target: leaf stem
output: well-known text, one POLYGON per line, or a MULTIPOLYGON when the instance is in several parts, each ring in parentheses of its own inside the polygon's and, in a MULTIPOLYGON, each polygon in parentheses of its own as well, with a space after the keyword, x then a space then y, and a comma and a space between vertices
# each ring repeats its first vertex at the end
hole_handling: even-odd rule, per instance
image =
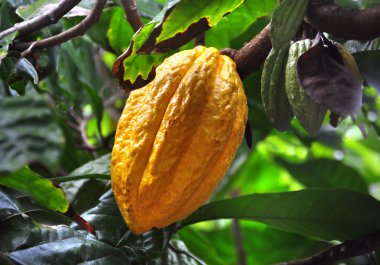
POLYGON ((77 180, 86 179, 103 179, 108 180, 110 179, 110 175, 102 174, 88 174, 84 175, 69 176, 61 177, 57 177, 51 178, 49 179, 55 183, 60 183, 77 180))

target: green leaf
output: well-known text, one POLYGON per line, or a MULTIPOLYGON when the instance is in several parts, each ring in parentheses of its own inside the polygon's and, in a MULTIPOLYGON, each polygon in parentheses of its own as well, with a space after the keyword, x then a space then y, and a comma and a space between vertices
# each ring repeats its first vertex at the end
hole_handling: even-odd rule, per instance
POLYGON ((227 218, 252 219, 286 231, 317 237, 326 240, 340 240, 342 241, 359 237, 373 232, 379 229, 380 225, 377 221, 380 217, 380 203, 372 197, 368 195, 344 189, 308 189, 292 192, 265 194, 256 194, 210 203, 202 207, 182 222, 181 226, 184 226, 203 221, 227 218))
MULTIPOLYGON (((218 243, 217 240, 213 241, 202 233, 191 227, 186 227, 178 231, 180 238, 184 241, 186 245, 192 253, 196 255, 206 262, 206 264, 221 265, 226 264, 225 260, 220 257, 216 251, 215 247, 218 243)), ((230 234, 230 229, 228 229, 228 233, 230 234)))
POLYGON ((310 160, 300 164, 290 163, 278 158, 278 162, 288 170, 293 177, 309 188, 346 188, 354 191, 366 193, 368 192, 367 183, 355 169, 348 166, 339 161, 327 159, 322 159, 310 160))
POLYGON ((8 54, 8 52, 9 46, 16 37, 18 34, 18 32, 17 31, 8 35, 1 39, 0 40, 0 65, 2 61, 8 54))
POLYGON ((370 85, 376 88, 379 94, 380 92, 380 75, 379 77, 380 67, 378 63, 377 63, 380 58, 380 51, 378 50, 376 51, 366 51, 354 53, 353 55, 358 65, 360 71, 364 80, 370 85))
POLYGON ((25 96, 21 97, 5 98, 0 100, 0 111, 1 115, 0 124, 0 172, 14 172, 29 163, 37 161, 53 169, 57 167, 61 152, 61 148, 64 143, 64 138, 61 130, 55 119, 54 115, 48 106, 44 97, 30 96, 25 96))
MULTIPOLYGON (((102 241, 107 242, 113 245, 117 245, 120 240, 127 231, 128 229, 121 215, 114 198, 111 190, 103 195, 99 200, 99 204, 95 207, 83 213, 81 217, 91 224, 94 228, 97 234, 98 238, 102 241)), ((78 229, 83 229, 73 222, 72 227, 78 229)))
POLYGON ((277 50, 292 40, 297 33, 298 29, 301 24, 306 13, 309 0, 284 0, 278 7, 274 12, 272 18, 271 23, 270 36, 273 48, 277 50))
POLYGON ((0 184, 26 193, 32 197, 36 201, 50 210, 57 211, 62 213, 66 212, 69 206, 69 203, 66 198, 62 189, 55 187, 53 183, 47 179, 43 178, 39 175, 27 168, 25 168, 13 173, 0 175, 0 184))
POLYGON ((29 5, 24 5, 17 8, 16 12, 22 19, 27 20, 28 20, 32 18, 43 14, 50 10, 55 5, 61 1, 57 0, 52 0, 54 1, 48 0, 39 0, 29 5))
POLYGON ((56 183, 60 183, 62 182, 76 180, 78 179, 95 178, 110 179, 110 175, 111 175, 110 171, 111 159, 111 153, 109 153, 89 162, 86 163, 81 166, 73 171, 67 176, 65 177, 61 177, 53 178, 53 179, 56 183))
POLYGON ((25 58, 21 58, 18 62, 16 66, 16 71, 22 73, 24 73, 29 76, 33 79, 34 84, 37 84, 39 81, 38 73, 37 72, 33 65, 26 59, 25 58))
POLYGON ((227 14, 231 12, 243 2, 242 0, 235 0, 226 2, 218 0, 205 1, 201 0, 185 0, 181 1, 175 0, 167 2, 161 12, 149 23, 136 33, 132 40, 131 44, 127 51, 116 61, 113 72, 122 82, 127 81, 134 84, 139 76, 146 80, 152 68, 160 64, 164 58, 168 56, 169 52, 163 55, 151 54, 146 54, 152 52, 166 52, 180 47, 207 29, 214 26, 227 14))
POLYGON ((109 41, 109 45, 114 49, 117 54, 124 52, 128 48, 130 40, 134 33, 132 28, 127 22, 125 18, 125 13, 123 8, 117 7, 112 9, 113 11, 109 27, 107 31, 107 37, 109 41))
POLYGON ((33 264, 43 265, 60 264, 67 264, 68 261, 72 261, 76 264, 94 264, 93 262, 98 262, 97 264, 108 265, 120 264, 121 265, 126 265, 130 264, 127 258, 120 249, 111 246, 95 239, 90 236, 85 237, 73 237, 65 239, 60 239, 49 242, 44 242, 40 244, 23 249, 14 251, 7 255, 10 259, 22 265, 33 264), (104 261, 100 264, 99 260, 104 261))
POLYGON ((162 30, 160 34, 156 39, 156 43, 159 43, 170 38, 174 37, 176 34, 185 32, 191 24, 199 22, 201 19, 206 18, 208 25, 210 28, 216 25, 224 16, 232 11, 244 2, 241 0, 233 0, 229 1, 211 0, 207 1, 199 0, 183 0, 177 4, 170 14, 165 16, 165 21, 162 26, 162 30))
MULTIPOLYGON (((270 15, 272 11, 277 4, 277 0, 252 0, 250 1, 245 1, 242 5, 237 8, 230 14, 217 23, 215 27, 211 28, 206 34, 206 42, 207 46, 215 47, 219 49, 229 47, 231 47, 231 41, 236 37, 244 33, 259 19, 270 15)), ((249 33, 251 38, 255 35, 250 31, 249 33)))
POLYGON ((137 0, 136 2, 138 10, 141 15, 141 16, 149 18, 154 18, 161 10, 163 6, 160 4, 152 0, 146 1, 148 0, 137 0))

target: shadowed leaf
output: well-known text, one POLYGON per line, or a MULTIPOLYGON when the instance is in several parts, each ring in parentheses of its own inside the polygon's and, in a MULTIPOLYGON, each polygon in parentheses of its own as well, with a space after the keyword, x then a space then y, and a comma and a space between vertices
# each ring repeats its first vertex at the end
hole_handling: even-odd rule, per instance
POLYGON ((308 95, 316 102, 326 107, 336 114, 345 117, 355 113, 360 109, 362 101, 361 83, 346 68, 330 57, 326 49, 321 45, 316 45, 299 57, 297 64, 297 73, 300 83, 308 95))
POLYGON ((317 237, 324 240, 340 240, 342 241, 359 237, 373 232, 380 229, 380 225, 377 220, 380 218, 380 202, 368 195, 344 189, 308 189, 292 192, 265 194, 254 194, 231 199, 222 200, 205 205, 199 209, 182 222, 180 226, 184 226, 203 221, 225 218, 234 218, 255 220, 286 231, 317 237))

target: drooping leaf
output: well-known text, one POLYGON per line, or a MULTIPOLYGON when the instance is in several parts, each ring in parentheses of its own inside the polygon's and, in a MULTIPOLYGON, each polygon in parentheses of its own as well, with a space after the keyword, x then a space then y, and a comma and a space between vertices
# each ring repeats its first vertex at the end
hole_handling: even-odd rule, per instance
POLYGON ((282 159, 276 160, 289 171, 293 177, 309 188, 346 188, 354 191, 366 193, 368 192, 367 183, 355 169, 344 164, 340 161, 327 159, 322 159, 310 160, 299 164, 289 163, 282 159))
POLYGON ((29 195, 40 204, 53 211, 57 211, 63 213, 67 211, 69 204, 66 198, 62 189, 55 187, 53 183, 27 168, 25 168, 16 172, 8 174, 0 174, 0 184, 20 191, 24 192, 29 195))
POLYGON ((372 197, 368 195, 344 189, 308 189, 292 192, 265 194, 254 194, 215 202, 205 205, 199 209, 182 222, 181 227, 202 221, 229 218, 249 219, 261 222, 280 229, 305 235, 313 236, 325 240, 346 240, 356 238, 373 232, 380 229, 380 226, 377 221, 380 216, 380 203, 372 197))
POLYGON ((316 102, 328 108, 334 113, 338 114, 341 116, 346 117, 355 113, 360 109, 362 102, 362 86, 359 80, 351 74, 349 70, 329 56, 328 49, 325 49, 322 45, 318 44, 310 49, 299 57, 297 64, 297 73, 298 79, 308 96, 309 96, 316 102))
POLYGON ((154 75, 151 71, 169 54, 148 54, 146 53, 157 52, 161 53, 171 51, 180 47, 221 20, 223 16, 231 12, 241 4, 242 0, 236 0, 225 2, 216 0, 208 1, 198 0, 194 1, 186 0, 183 1, 173 0, 167 2, 162 10, 151 22, 147 24, 138 31, 133 38, 129 47, 116 61, 113 68, 113 74, 118 77, 122 87, 126 89, 134 89, 144 85, 153 79, 154 75))
POLYGON ((21 168, 28 163, 37 161, 53 169, 58 165, 61 152, 61 148, 64 142, 63 135, 58 125, 52 112, 48 106, 44 97, 36 96, 25 96, 21 97, 4 98, 0 100, 0 111, 1 115, 0 124, 0 172, 13 172, 21 168))
POLYGON ((24 73, 29 76, 33 79, 34 84, 37 84, 39 81, 38 73, 37 72, 33 65, 27 60, 27 59, 23 58, 19 60, 16 66, 17 72, 22 73, 24 73))

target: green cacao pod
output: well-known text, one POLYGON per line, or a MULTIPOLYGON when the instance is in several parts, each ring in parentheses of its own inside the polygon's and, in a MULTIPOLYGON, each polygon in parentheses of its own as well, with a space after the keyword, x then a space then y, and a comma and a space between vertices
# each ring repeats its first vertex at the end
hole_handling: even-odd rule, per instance
POLYGON ((297 32, 299 27, 301 24, 306 13, 309 0, 283 0, 279 7, 274 11, 271 22, 270 36, 273 48, 278 50, 284 45, 285 45, 293 39, 297 32))
POLYGON ((290 46, 287 64, 286 63, 285 78, 285 87, 287 96, 291 107, 295 116, 303 128, 312 136, 316 134, 322 125, 327 111, 327 109, 313 101, 305 92, 298 81, 297 74, 297 62, 298 58, 312 46, 312 41, 308 39, 304 40, 301 40, 294 43, 290 46))
POLYGON ((261 80, 261 93, 264 109, 270 121, 278 131, 286 131, 289 127, 293 116, 294 116, 285 91, 285 71, 290 43, 279 50, 272 49, 267 58, 264 64, 261 80))

